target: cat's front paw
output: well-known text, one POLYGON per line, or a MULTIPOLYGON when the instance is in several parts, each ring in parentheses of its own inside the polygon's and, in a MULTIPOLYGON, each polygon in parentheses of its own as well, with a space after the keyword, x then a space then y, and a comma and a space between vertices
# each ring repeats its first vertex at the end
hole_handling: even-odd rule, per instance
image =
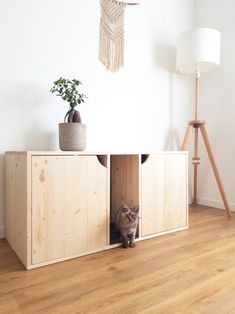
POLYGON ((130 247, 134 248, 135 247, 135 243, 130 243, 130 247))

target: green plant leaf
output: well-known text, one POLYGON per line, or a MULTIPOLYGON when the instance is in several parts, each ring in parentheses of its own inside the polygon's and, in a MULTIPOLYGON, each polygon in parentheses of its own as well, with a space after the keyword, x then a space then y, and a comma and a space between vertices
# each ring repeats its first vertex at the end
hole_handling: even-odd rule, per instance
POLYGON ((65 101, 69 103, 70 108, 67 113, 65 117, 66 118, 67 116, 77 105, 85 102, 86 95, 79 93, 79 85, 82 85, 81 81, 74 79, 71 80, 60 77, 58 80, 54 81, 52 88, 50 90, 51 93, 55 93, 57 94, 55 95, 60 97, 65 101))

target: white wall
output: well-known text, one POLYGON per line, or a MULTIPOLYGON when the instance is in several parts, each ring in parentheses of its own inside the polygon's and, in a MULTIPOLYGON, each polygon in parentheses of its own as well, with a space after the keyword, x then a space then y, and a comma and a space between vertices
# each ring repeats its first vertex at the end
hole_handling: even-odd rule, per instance
MULTIPOLYGON (((201 81, 200 114, 201 118, 206 120, 206 125, 208 133, 213 150, 227 196, 229 202, 232 209, 235 210, 235 195, 234 191, 235 183, 235 142, 234 138, 235 134, 235 90, 234 86, 235 80, 235 21, 234 17, 235 7, 235 0, 196 0, 196 23, 198 27, 209 27, 217 29, 221 32, 221 66, 213 72, 202 75, 201 81)), ((222 201, 203 146, 201 148, 202 163, 200 167, 199 190, 199 201, 203 204, 218 207, 223 207, 222 201)))
POLYGON ((140 0, 141 6, 127 7, 125 17, 125 67, 117 73, 109 73, 98 60, 99 22, 100 11, 99 0, 20 0, 1 0, 0 21, 0 70, 1 74, 0 95, 0 110, 1 114, 0 133, 0 236, 3 236, 4 224, 4 210, 3 155, 5 150, 49 150, 58 149, 58 137, 57 124, 62 121, 68 106, 49 92, 53 81, 61 76, 80 79, 83 83, 81 91, 90 98, 80 109, 84 122, 88 124, 88 149, 132 151, 148 151, 178 148, 179 142, 183 135, 186 121, 190 115, 188 105, 191 94, 192 82, 184 77, 173 73, 175 69, 175 50, 176 38, 181 32, 191 28, 194 22, 194 0, 140 0))

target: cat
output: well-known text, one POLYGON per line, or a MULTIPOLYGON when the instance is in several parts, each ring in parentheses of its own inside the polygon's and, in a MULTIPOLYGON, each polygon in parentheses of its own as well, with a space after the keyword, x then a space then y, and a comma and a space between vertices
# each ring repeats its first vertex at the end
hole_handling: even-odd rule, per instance
POLYGON ((122 238, 122 243, 124 248, 126 248, 129 246, 133 248, 136 244, 134 243, 139 221, 139 206, 133 207, 135 208, 129 208, 126 204, 122 204, 121 208, 117 211, 115 219, 115 225, 117 230, 119 230, 122 238))

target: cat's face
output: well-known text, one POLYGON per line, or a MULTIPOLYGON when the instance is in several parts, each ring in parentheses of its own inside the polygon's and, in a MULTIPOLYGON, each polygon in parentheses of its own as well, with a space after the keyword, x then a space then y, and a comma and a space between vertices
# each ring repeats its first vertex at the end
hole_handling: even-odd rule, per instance
POLYGON ((129 208, 127 205, 123 204, 122 205, 122 212, 127 216, 128 216, 129 219, 133 220, 137 218, 139 213, 139 206, 137 206, 133 208, 129 208))

